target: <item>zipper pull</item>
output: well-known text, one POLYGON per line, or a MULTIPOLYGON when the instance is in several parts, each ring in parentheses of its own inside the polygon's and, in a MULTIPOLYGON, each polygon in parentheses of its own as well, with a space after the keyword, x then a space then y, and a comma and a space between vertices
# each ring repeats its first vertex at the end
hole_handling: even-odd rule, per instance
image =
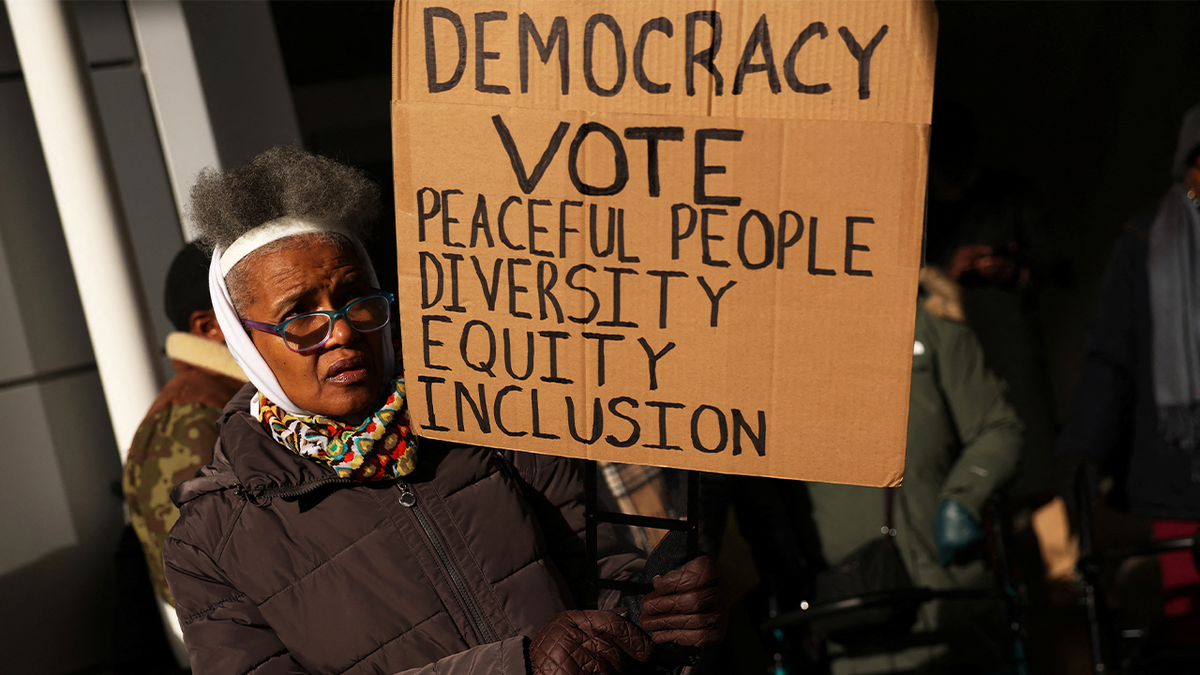
POLYGON ((403 507, 411 508, 416 504, 417 498, 415 493, 409 485, 403 481, 397 484, 401 494, 398 501, 403 507))

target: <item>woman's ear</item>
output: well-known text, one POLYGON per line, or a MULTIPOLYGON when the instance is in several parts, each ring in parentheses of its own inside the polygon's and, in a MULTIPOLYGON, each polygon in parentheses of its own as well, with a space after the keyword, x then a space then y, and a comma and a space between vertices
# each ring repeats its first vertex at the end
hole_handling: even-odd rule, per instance
POLYGON ((222 344, 226 342, 214 310, 212 309, 193 311, 189 318, 189 333, 203 337, 222 344))

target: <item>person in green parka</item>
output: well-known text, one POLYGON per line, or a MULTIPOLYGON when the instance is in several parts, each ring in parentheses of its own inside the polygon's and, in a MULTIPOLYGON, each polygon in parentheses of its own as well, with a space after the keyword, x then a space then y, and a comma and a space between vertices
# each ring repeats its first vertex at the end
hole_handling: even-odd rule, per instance
MULTIPOLYGON (((983 533, 981 511, 991 495, 1016 473, 1024 426, 1005 398, 1004 384, 986 369, 980 345, 965 324, 951 283, 923 271, 922 292, 916 318, 904 483, 893 491, 892 526, 898 550, 914 585, 939 589, 986 587, 995 583, 981 556, 983 533)), ((834 673, 1000 673, 1012 659, 999 602, 943 601, 926 603, 920 610, 912 635, 887 653, 864 656, 840 655, 838 644, 831 645, 834 673), (936 630, 938 640, 929 639, 936 630)), ((886 489, 812 483, 808 487, 821 550, 826 562, 834 566, 854 550, 880 535, 885 523, 886 489)))

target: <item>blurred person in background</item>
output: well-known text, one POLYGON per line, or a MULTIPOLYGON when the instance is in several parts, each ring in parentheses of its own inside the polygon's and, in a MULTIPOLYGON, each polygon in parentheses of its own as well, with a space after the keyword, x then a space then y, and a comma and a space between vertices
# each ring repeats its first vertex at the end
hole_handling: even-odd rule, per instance
POLYGON ((1013 173, 982 164, 976 155, 982 137, 974 113, 954 100, 940 99, 935 102, 932 125, 928 200, 926 281, 937 276, 961 309, 957 318, 967 324, 979 340, 988 366, 1007 384, 1006 395, 1025 427, 1019 471, 1004 489, 1017 529, 1018 559, 1025 576, 1040 591, 1039 578, 1046 578, 1055 590, 1073 583, 1078 544, 1069 537, 1065 506, 1055 493, 1053 455, 1057 426, 1036 307, 1040 293, 1051 285, 1070 286, 1068 267, 1052 252, 1047 221, 1041 216, 1040 200, 1029 180, 1013 173), (1036 551, 1026 523, 1032 523, 1037 542, 1036 551))
MULTIPOLYGON (((1005 397, 1004 384, 985 367, 983 352, 969 328, 961 322, 961 309, 943 285, 924 276, 916 319, 907 444, 903 486, 887 489, 820 483, 807 483, 820 548, 826 562, 834 568, 883 536, 890 536, 913 586, 937 589, 987 588, 995 583, 984 559, 983 507, 1017 472, 1024 427, 1005 397)), ((872 645, 872 655, 843 654, 836 644, 831 649, 833 674, 890 672, 955 673, 990 672, 1013 659, 998 602, 942 601, 922 604, 910 635, 872 645)), ((816 577, 816 597, 820 600, 827 575, 816 577)))
POLYGON ((213 310, 207 287, 208 256, 195 245, 188 244, 178 252, 169 269, 163 294, 166 313, 176 331, 168 335, 164 348, 175 373, 161 391, 136 432, 124 464, 121 488, 127 505, 130 522, 123 533, 117 551, 117 620, 114 626, 114 670, 119 675, 153 675, 177 671, 178 665, 171 655, 171 648, 179 650, 177 658, 187 663, 179 642, 168 642, 158 604, 167 612, 174 604, 164 576, 161 548, 180 513, 170 499, 170 491, 211 461, 220 411, 247 379, 227 349, 213 310))
MULTIPOLYGON (((1130 511, 1153 519, 1153 535, 1159 539, 1192 536, 1200 526, 1200 196, 1200 103, 1185 114, 1171 168, 1173 183, 1156 207, 1133 218, 1117 242, 1100 288, 1071 408, 1056 450, 1063 468, 1060 488, 1072 504, 1082 502, 1077 492, 1080 471, 1094 467, 1118 477, 1118 497, 1130 511)), ((1200 643, 1200 577, 1188 551, 1159 554, 1168 641, 1200 643)))
POLYGON ((180 515, 170 498, 171 489, 193 476, 212 459, 220 412, 247 379, 226 347, 208 292, 207 274, 209 258, 196 244, 188 244, 176 256, 168 272, 164 296, 166 312, 176 330, 167 337, 165 348, 175 373, 160 392, 134 436, 123 471, 123 488, 133 527, 142 543, 155 591, 163 601, 175 606, 163 574, 162 549, 168 533, 180 515))

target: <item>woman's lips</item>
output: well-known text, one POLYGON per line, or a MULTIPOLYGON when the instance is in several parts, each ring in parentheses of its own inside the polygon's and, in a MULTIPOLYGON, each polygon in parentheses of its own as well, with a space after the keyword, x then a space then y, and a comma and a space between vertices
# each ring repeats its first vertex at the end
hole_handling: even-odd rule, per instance
POLYGON ((360 357, 352 357, 354 358, 343 359, 336 362, 329 367, 325 379, 330 382, 346 384, 357 382, 367 378, 367 370, 364 359, 360 357))

